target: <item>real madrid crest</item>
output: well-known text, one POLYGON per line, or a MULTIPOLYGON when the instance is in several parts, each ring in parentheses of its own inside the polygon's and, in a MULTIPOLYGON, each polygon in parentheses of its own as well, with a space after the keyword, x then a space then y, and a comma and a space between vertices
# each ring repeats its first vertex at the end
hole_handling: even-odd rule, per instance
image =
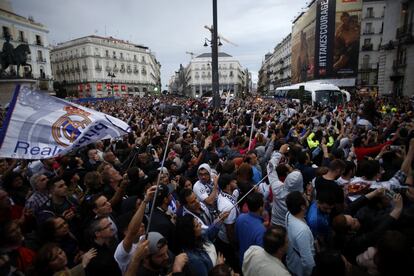
POLYGON ((91 115, 89 112, 82 110, 74 106, 65 106, 64 109, 67 113, 58 118, 58 119, 52 126, 52 135, 54 139, 60 146, 67 147, 76 140, 85 128, 92 122, 88 116, 91 115))

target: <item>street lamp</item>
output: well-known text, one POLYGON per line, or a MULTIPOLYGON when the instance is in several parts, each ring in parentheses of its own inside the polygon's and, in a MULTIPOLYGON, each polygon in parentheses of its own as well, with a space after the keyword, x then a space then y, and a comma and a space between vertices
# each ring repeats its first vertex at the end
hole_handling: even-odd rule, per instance
POLYGON ((114 91, 113 82, 113 78, 114 78, 116 77, 114 73, 112 72, 108 72, 108 75, 107 76, 111 78, 111 82, 112 96, 114 96, 114 91))
POLYGON ((205 39, 204 46, 208 46, 207 41, 209 41, 211 45, 212 49, 212 83, 213 99, 213 103, 214 109, 219 109, 220 105, 219 86, 218 63, 218 46, 222 45, 218 38, 217 11, 217 0, 212 0, 213 12, 213 25, 211 29, 209 28, 211 35, 211 40, 205 39))

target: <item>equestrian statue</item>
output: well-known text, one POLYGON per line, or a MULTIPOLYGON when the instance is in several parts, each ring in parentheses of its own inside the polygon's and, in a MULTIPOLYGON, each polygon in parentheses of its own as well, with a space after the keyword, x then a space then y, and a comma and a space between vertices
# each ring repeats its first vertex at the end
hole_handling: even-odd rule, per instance
POLYGON ((4 75, 6 69, 11 65, 17 65, 16 76, 19 77, 19 70, 20 66, 29 66, 30 68, 29 74, 31 77, 32 69, 31 64, 27 63, 27 55, 30 54, 30 50, 28 44, 20 44, 15 48, 10 42, 11 36, 6 32, 5 37, 6 42, 3 44, 3 48, 0 54, 0 62, 1 66, 0 71, 0 76, 4 75))

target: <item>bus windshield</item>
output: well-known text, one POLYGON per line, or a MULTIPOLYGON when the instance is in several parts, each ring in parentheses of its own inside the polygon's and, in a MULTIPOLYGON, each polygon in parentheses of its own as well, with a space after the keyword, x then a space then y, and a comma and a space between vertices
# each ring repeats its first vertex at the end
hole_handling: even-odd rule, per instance
POLYGON ((342 104, 344 99, 342 94, 340 91, 332 90, 317 90, 319 91, 315 91, 315 100, 318 104, 325 105, 335 106, 339 104, 342 104))

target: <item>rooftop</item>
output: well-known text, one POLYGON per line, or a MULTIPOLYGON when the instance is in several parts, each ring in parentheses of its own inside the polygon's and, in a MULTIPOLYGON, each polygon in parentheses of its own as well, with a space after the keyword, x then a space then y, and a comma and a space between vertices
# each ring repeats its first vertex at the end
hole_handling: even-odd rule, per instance
MULTIPOLYGON (((211 57, 211 53, 204 53, 202 54, 201 54, 195 58, 209 58, 211 57)), ((218 57, 232 57, 232 56, 226 53, 222 52, 220 53, 218 53, 218 57)))

